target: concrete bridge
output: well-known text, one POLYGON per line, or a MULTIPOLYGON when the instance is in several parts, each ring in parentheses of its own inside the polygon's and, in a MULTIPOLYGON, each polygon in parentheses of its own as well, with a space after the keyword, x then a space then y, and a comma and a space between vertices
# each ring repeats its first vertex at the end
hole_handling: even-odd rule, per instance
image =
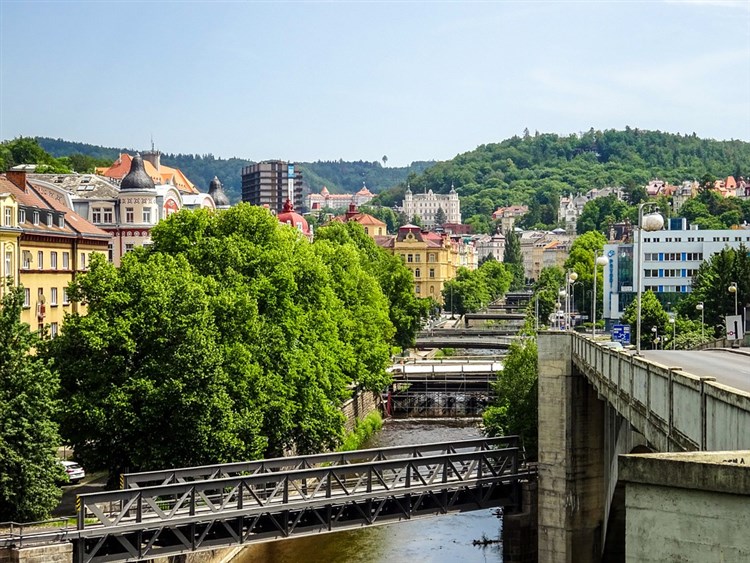
POLYGON ((539 334, 539 561, 559 563, 613 561, 737 561, 750 559, 750 540, 745 530, 750 520, 750 456, 746 450, 750 449, 750 392, 729 385, 750 386, 750 357, 725 353, 720 359, 717 352, 698 352, 706 365, 716 365, 715 371, 705 368, 694 369, 700 362, 693 356, 679 352, 659 355, 660 362, 600 346, 577 334, 550 332, 539 334), (636 455, 645 452, 659 452, 663 454, 636 455))

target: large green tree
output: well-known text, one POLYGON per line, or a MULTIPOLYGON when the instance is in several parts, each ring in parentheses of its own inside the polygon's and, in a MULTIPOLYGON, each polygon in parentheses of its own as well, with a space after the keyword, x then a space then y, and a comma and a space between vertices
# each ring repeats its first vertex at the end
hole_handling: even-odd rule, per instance
MULTIPOLYGON (((564 265, 565 269, 576 272, 578 277, 573 287, 574 307, 583 314, 591 315, 592 309, 592 298, 594 275, 594 260, 596 254, 601 255, 603 248, 607 241, 606 237, 598 231, 590 231, 577 237, 571 247, 568 258, 564 265)), ((602 312, 602 305, 603 286, 602 267, 597 267, 597 305, 598 317, 602 312)))
POLYGON ((19 322, 24 299, 23 288, 6 286, 0 309, 0 411, 0 521, 32 521, 46 518, 59 501, 61 492, 57 484, 64 476, 56 457, 56 450, 60 443, 57 426, 54 420, 58 381, 46 362, 34 352, 39 343, 36 333, 31 333, 27 324, 19 322))
POLYGON ((49 344, 47 352, 61 374, 64 403, 63 430, 85 461, 104 462, 111 471, 222 462, 283 453, 291 448, 304 453, 335 447, 343 433, 343 417, 339 408, 353 384, 379 391, 385 383, 393 327, 388 317, 388 302, 377 281, 364 267, 357 244, 323 240, 314 246, 295 230, 281 224, 265 209, 242 204, 223 212, 182 211, 161 222, 152 230, 153 246, 127 254, 118 270, 101 260, 94 261, 89 272, 79 278, 70 291, 71 297, 88 303, 88 315, 69 317, 60 336, 49 344))
POLYGON ((528 460, 535 460, 537 456, 538 432, 537 415, 538 407, 537 392, 538 380, 537 357, 537 346, 534 338, 523 340, 517 340, 513 342, 503 363, 503 369, 498 373, 495 385, 496 398, 493 403, 482 415, 486 433, 491 436, 518 434, 522 437, 528 460))
MULTIPOLYGON (((664 335, 673 331, 669 322, 669 316, 654 293, 649 290, 642 294, 641 299, 641 349, 647 349, 657 346, 655 336, 659 338, 661 343, 665 341, 664 335), (656 328, 655 332, 652 330, 656 328)), ((636 340, 637 300, 634 300, 625 310, 622 316, 622 320, 625 324, 629 324, 631 328, 631 343, 636 345, 636 340)))
POLYGON ((523 288, 525 284, 525 276, 523 262, 523 256, 521 252, 520 237, 515 231, 511 229, 505 235, 505 242, 503 262, 510 270, 513 276, 511 284, 511 290, 517 290, 523 288))

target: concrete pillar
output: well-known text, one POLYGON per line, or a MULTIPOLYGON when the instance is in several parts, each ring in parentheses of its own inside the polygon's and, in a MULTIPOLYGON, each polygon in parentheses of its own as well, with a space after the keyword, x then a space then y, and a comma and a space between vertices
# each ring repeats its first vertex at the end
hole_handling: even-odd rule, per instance
POLYGON ((539 563, 585 563, 601 561, 603 524, 605 508, 604 405, 583 375, 574 373, 572 362, 572 335, 561 332, 547 332, 538 334, 539 406, 539 517, 539 563))

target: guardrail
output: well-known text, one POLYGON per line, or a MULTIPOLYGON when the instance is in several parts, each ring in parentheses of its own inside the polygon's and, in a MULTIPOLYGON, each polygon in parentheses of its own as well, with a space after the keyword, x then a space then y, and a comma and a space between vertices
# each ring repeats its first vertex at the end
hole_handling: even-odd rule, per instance
POLYGON ((67 517, 62 517, 53 519, 33 522, 20 523, 14 522, 0 522, 0 546, 12 546, 19 548, 48 543, 66 541, 70 533, 76 530, 76 526, 71 523, 71 519, 67 517))
POLYGON ((750 449, 750 394, 717 383, 713 377, 700 377, 690 374, 680 366, 666 366, 626 352, 605 348, 580 335, 573 334, 573 362, 586 376, 599 393, 639 432, 660 451, 712 450, 716 451, 750 449))
POLYGON ((243 462, 220 464, 123 474, 120 480, 121 489, 128 489, 150 486, 232 477, 243 475, 313 468, 325 465, 335 466, 402 458, 421 457, 427 454, 452 454, 462 452, 484 451, 494 449, 519 447, 520 442, 519 435, 473 439, 458 442, 450 441, 419 445, 411 445, 317 454, 303 456, 283 457, 243 462))

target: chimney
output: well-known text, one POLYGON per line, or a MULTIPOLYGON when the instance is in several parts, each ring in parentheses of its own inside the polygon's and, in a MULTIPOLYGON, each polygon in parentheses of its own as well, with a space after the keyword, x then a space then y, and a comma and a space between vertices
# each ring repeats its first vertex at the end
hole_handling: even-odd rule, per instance
POLYGON ((26 177, 27 173, 25 169, 21 169, 21 167, 14 167, 14 169, 8 170, 6 174, 7 179, 20 189, 26 191, 26 177))

